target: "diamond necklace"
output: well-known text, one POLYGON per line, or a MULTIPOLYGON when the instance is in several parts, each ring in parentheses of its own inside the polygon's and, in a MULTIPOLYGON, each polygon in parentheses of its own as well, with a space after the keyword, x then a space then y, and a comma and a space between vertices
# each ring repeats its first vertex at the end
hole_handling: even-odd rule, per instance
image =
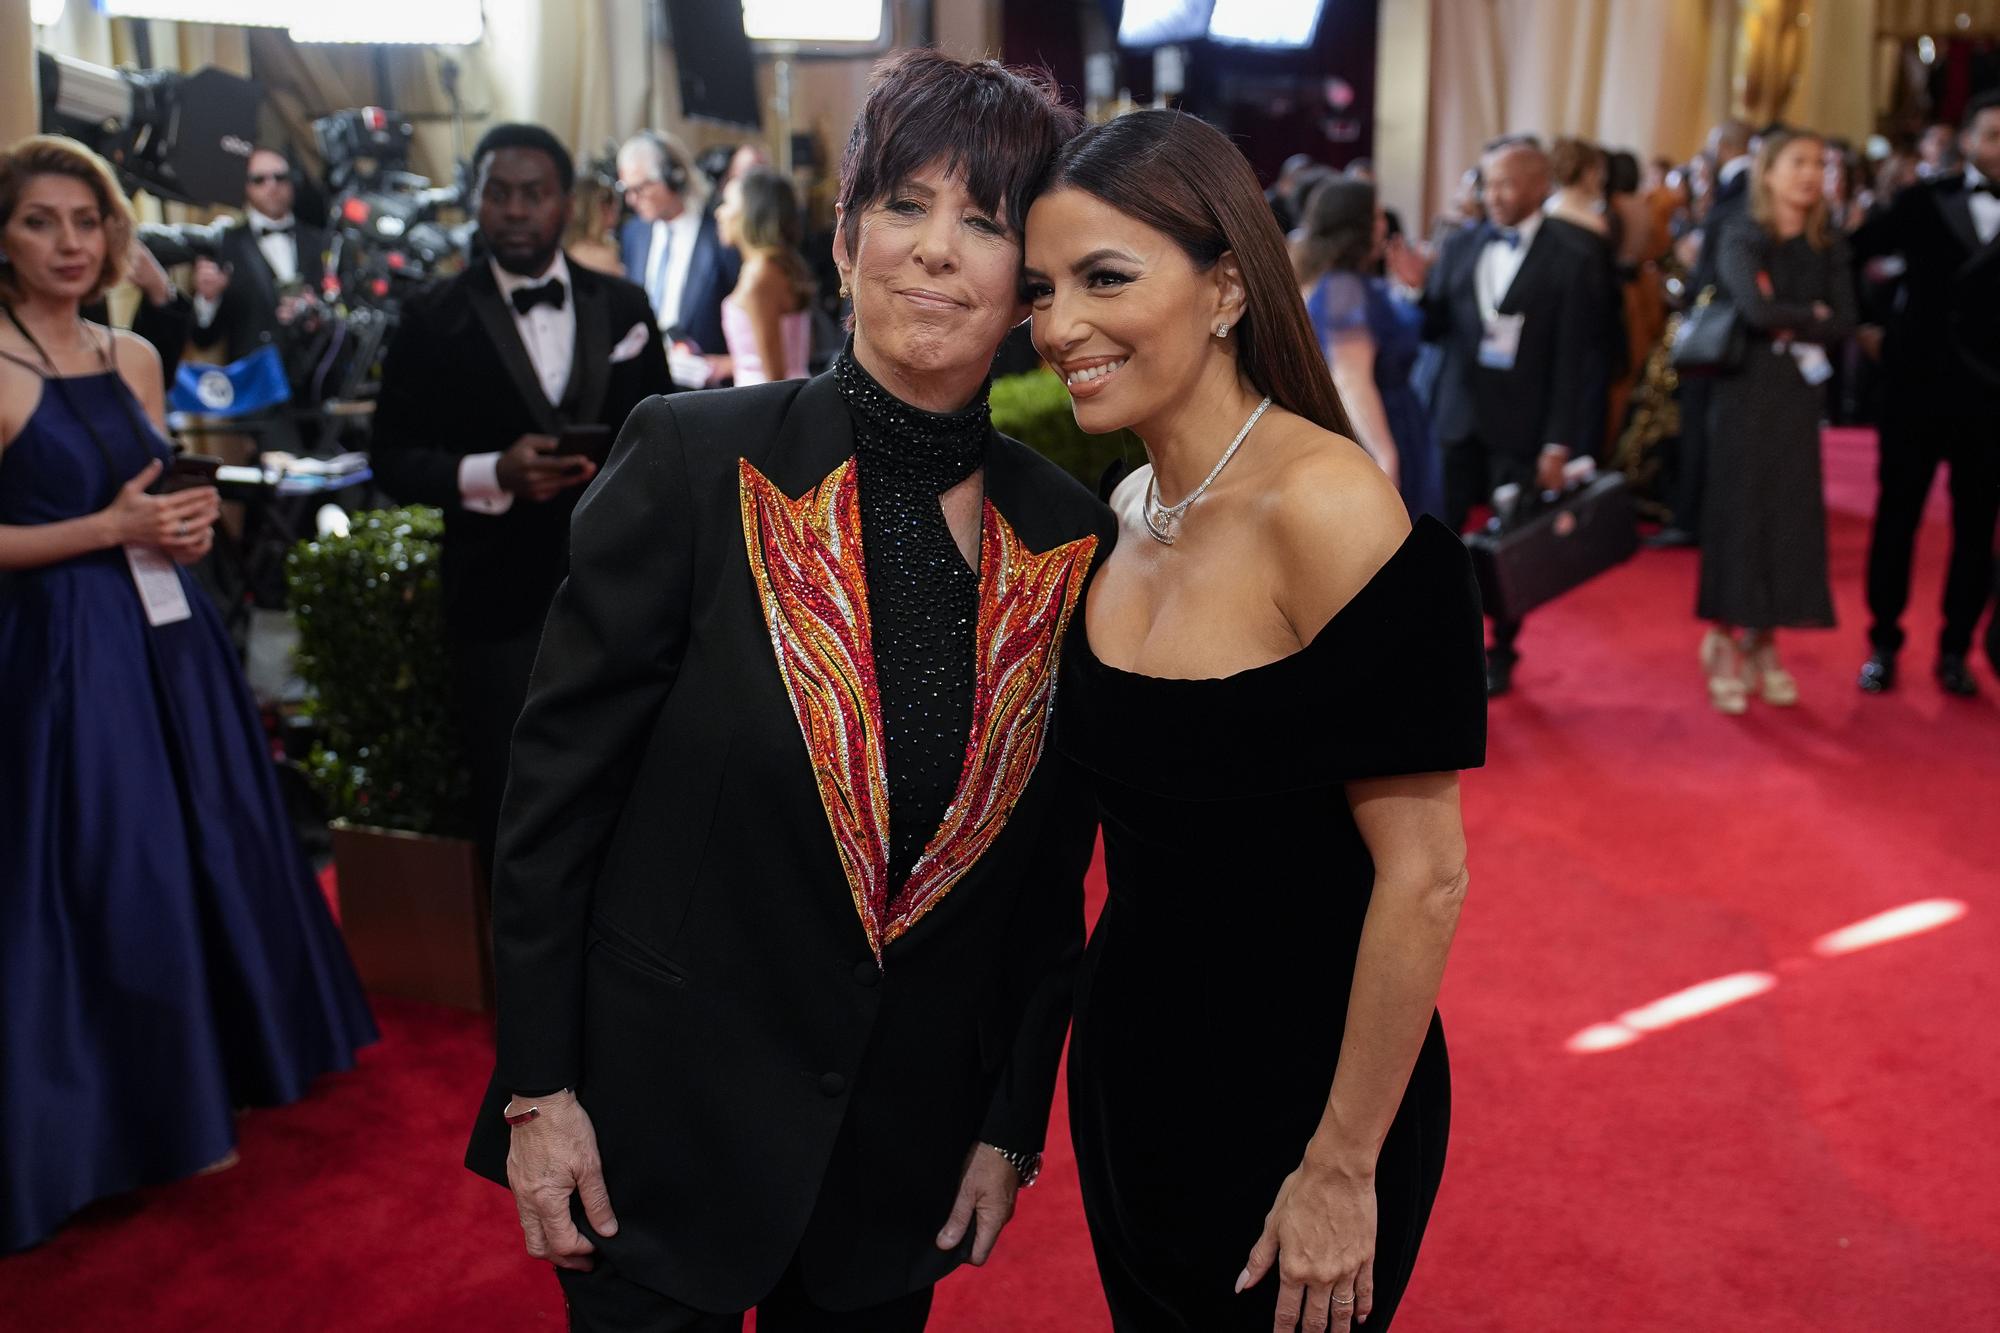
POLYGON ((1162 544, 1171 545, 1176 542, 1185 513, 1207 490, 1240 447, 1255 424, 1271 403, 1271 397, 1265 396, 1204 480, 1183 500, 1172 506, 1164 505, 1159 498, 1157 471, 1150 480, 1144 497, 1143 516, 1150 535, 1162 544))

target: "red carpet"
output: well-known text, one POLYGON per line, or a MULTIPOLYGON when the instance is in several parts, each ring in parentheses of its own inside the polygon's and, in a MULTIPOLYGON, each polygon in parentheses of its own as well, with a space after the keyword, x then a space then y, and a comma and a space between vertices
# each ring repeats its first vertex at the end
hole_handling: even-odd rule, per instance
MULTIPOLYGON (((1828 449, 1840 631, 1792 637, 1786 649, 1806 697, 1801 709, 1726 720, 1708 709, 1696 668, 1692 553, 1651 553, 1530 621, 1515 696, 1494 707, 1490 766, 1466 784, 1475 883, 1442 1002, 1453 1051, 1456 1121, 1443 1193, 1398 1330, 1832 1330, 2000 1328, 2000 1039, 1989 1022, 2000 943, 2000 689, 1981 663, 1982 700, 1945 700, 1927 678, 1945 532, 1925 530, 1902 691, 1865 700, 1852 687, 1865 621, 1859 598, 1872 451, 1863 435, 1834 433, 1828 449), (1943 898, 1967 909, 1932 929, 1830 957, 1813 951, 1822 935, 1901 905, 1943 898), (1695 1017, 1725 986, 1654 1004, 1705 982, 1738 975, 1749 998, 1695 1017), (1588 1030, 1600 1051, 1574 1054, 1565 1043, 1588 1030)), ((0 1261, 0 1326, 78 1330, 550 1328, 561 1322, 553 1280, 524 1256, 507 1199, 457 1166, 466 1120, 486 1072, 486 1036, 476 1019, 383 1002, 384 1040, 353 1074, 326 1080, 304 1104, 245 1117, 238 1168, 97 1206, 37 1252, 0 1261)), ((1101 1333, 1105 1328, 1059 1116, 1050 1165, 989 1267, 946 1283, 932 1327, 950 1333, 1101 1333)))

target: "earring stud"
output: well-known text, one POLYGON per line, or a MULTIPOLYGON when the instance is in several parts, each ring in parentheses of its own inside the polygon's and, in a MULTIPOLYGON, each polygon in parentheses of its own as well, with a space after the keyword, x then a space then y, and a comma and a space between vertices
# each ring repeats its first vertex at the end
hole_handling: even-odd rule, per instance
POLYGON ((1217 324, 1215 331, 1215 335, 1219 338, 1226 338, 1228 334, 1230 327, 1229 323, 1225 321, 1217 324))

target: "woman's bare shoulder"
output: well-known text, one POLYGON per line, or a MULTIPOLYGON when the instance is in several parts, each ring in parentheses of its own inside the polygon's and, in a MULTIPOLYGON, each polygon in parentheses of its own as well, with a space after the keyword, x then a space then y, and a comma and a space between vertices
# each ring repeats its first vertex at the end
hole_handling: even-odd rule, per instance
POLYGON ((1285 418, 1276 485, 1270 489, 1270 531, 1277 548, 1281 610, 1307 635, 1326 622, 1390 560, 1410 533, 1411 525, 1400 495, 1377 464, 1352 440, 1297 417, 1285 418))

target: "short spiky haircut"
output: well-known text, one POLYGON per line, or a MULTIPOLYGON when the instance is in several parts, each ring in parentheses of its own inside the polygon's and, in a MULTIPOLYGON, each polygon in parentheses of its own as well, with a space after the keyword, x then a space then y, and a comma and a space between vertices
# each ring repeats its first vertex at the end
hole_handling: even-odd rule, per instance
POLYGON ((483 173, 489 155, 501 149, 513 148, 540 151, 549 157, 555 165, 561 189, 566 195, 573 190, 576 172, 574 160, 569 151, 555 135, 543 126, 523 123, 504 123, 493 126, 485 132, 475 147, 472 160, 475 177, 483 173))
MULTIPOLYGON (((995 61, 962 62, 928 48, 897 52, 875 66, 874 81, 854 125, 842 157, 839 205, 850 222, 932 164, 961 179, 977 206, 992 212, 1017 240, 1027 211, 1058 148, 1083 128, 1079 114, 1061 101, 1059 90, 1045 70, 1007 68, 995 61)), ((856 229, 845 228, 845 247, 851 259, 859 242, 856 229)))

